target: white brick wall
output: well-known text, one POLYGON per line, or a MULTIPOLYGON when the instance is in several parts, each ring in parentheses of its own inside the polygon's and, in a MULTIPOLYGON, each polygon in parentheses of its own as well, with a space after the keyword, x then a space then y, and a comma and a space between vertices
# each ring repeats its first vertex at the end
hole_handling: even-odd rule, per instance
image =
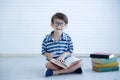
POLYGON ((69 22, 68 26, 65 31, 70 34, 73 40, 74 44, 74 52, 77 53, 81 53, 102 52, 107 52, 120 53, 120 31, 120 14, 120 1, 118 0, 0 0, 0 54, 29 54, 31 53, 36 54, 40 54, 41 48, 41 43, 45 35, 49 33, 52 29, 50 26, 50 20, 52 15, 57 12, 61 12, 65 13, 68 17, 69 18, 69 22))

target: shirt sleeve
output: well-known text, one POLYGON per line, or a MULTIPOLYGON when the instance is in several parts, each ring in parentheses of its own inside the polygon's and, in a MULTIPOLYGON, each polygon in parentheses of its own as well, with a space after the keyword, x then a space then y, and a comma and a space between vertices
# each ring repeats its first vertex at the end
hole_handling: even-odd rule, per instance
POLYGON ((70 36, 68 36, 68 41, 67 39, 68 43, 68 52, 73 53, 73 44, 72 40, 70 36))
POLYGON ((47 52, 46 41, 47 37, 46 36, 42 43, 42 49, 41 53, 43 54, 47 52))
POLYGON ((44 41, 42 44, 42 51, 41 51, 43 55, 46 51, 46 45, 44 41))

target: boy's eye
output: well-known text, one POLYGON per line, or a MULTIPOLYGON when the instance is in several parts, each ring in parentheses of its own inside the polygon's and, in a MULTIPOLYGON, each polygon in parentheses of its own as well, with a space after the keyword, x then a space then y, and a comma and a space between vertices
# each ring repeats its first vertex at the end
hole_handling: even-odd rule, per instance
POLYGON ((59 22, 54 22, 54 24, 59 24, 59 22))
POLYGON ((61 25, 59 26, 64 26, 66 24, 62 22, 54 22, 55 27, 56 26, 61 25))

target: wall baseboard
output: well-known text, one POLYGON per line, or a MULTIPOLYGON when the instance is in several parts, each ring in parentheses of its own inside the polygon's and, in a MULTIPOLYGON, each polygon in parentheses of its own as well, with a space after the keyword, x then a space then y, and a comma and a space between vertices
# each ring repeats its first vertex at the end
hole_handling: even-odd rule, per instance
MULTIPOLYGON (((36 54, 31 53, 29 54, 0 54, 0 57, 41 57, 43 55, 39 54, 36 53, 36 54)), ((89 54, 82 54, 78 53, 80 54, 77 53, 73 55, 75 55, 75 56, 87 58, 91 55, 89 54)), ((120 58, 120 54, 116 54, 114 55, 120 58)))

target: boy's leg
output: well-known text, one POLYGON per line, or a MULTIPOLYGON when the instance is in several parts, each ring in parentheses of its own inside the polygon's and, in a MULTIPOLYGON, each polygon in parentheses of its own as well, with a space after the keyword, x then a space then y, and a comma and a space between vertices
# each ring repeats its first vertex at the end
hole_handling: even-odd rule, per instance
POLYGON ((53 73, 53 71, 54 71, 62 69, 58 66, 50 62, 47 62, 46 64, 46 68, 48 69, 45 69, 44 74, 46 77, 49 76, 55 75, 53 73))
POLYGON ((46 68, 50 69, 54 71, 62 69, 60 67, 50 62, 47 62, 46 64, 46 68))
POLYGON ((82 61, 79 61, 79 62, 75 64, 67 69, 64 69, 53 71, 53 75, 63 74, 66 73, 70 73, 75 71, 81 67, 82 67, 83 64, 82 61))

